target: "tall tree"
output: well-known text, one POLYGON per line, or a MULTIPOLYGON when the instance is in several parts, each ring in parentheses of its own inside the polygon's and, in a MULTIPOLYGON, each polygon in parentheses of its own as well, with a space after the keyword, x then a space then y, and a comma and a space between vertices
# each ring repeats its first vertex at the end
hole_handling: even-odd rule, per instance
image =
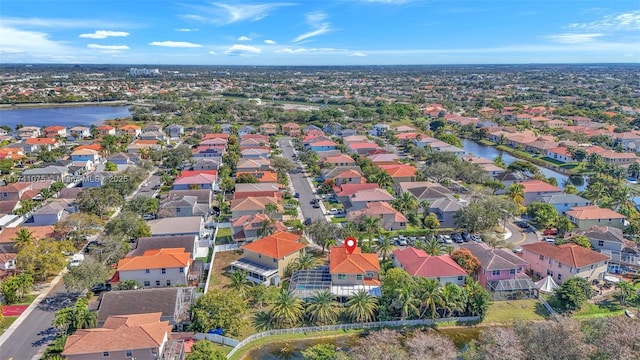
POLYGON ((228 276, 231 281, 229 284, 225 285, 225 288, 234 290, 239 294, 241 298, 246 300, 249 296, 253 284, 247 277, 248 275, 246 271, 242 270, 231 272, 228 276))
POLYGON ((524 200, 524 190, 525 190, 523 185, 518 183, 513 183, 508 189, 507 194, 519 207, 523 206, 524 200))
POLYGON ((347 302, 346 314, 349 319, 354 322, 370 322, 375 320, 378 304, 378 299, 364 290, 356 290, 347 302))
POLYGON ((304 302, 293 294, 293 293, 285 289, 282 289, 275 300, 271 312, 275 318, 276 323, 282 328, 289 328, 297 326, 302 320, 304 312, 304 302))
POLYGON ((335 324, 342 310, 342 305, 336 301, 334 295, 328 290, 324 290, 316 293, 312 298, 308 300, 306 311, 308 317, 311 322, 316 325, 328 325, 335 324))
POLYGON ((211 329, 219 328, 232 335, 237 335, 241 327, 244 323, 244 316, 247 311, 247 303, 241 298, 237 292, 230 290, 225 291, 210 291, 203 296, 197 299, 191 309, 192 317, 192 327, 195 331, 206 332, 211 329))

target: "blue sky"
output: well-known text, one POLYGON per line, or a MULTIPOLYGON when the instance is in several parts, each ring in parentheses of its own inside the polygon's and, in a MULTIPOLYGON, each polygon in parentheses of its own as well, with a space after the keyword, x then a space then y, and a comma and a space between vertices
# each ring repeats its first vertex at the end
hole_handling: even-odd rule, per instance
POLYGON ((3 0, 0 9, 0 63, 98 63, 151 64, 254 65, 358 65, 381 64, 438 64, 640 62, 640 0, 595 1, 577 0, 287 0, 249 2, 245 1, 91 0, 3 0))

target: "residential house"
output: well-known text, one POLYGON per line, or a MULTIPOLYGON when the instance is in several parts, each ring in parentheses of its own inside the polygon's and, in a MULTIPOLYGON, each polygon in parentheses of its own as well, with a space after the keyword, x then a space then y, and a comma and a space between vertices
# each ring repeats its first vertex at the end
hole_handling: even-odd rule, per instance
POLYGON ((251 126, 246 125, 241 127, 240 127, 237 132, 238 136, 241 136, 251 134, 255 132, 255 128, 251 126))
POLYGON ((66 340, 62 355, 65 359, 74 360, 88 360, 109 358, 114 359, 154 360, 162 358, 162 354, 167 348, 167 344, 172 327, 168 321, 161 321, 162 312, 153 313, 113 316, 108 317, 101 328, 79 329, 66 340))
POLYGON ((393 129, 394 132, 399 133, 406 133, 415 132, 416 130, 416 129, 410 126, 402 125, 401 126, 395 127, 393 129))
POLYGON ((277 174, 276 172, 268 171, 260 171, 242 172, 238 172, 237 170, 236 174, 236 178, 237 178, 242 175, 250 175, 256 178, 259 182, 264 183, 277 183, 277 174))
POLYGON ((623 215, 613 210, 591 205, 588 206, 582 206, 574 207, 564 213, 565 215, 571 222, 575 224, 578 229, 587 230, 594 226, 607 226, 624 229, 626 217, 623 215))
POLYGON ((367 155, 373 151, 382 150, 375 142, 363 141, 360 142, 352 142, 346 143, 348 152, 353 153, 357 153, 360 155, 367 155))
POLYGON ((17 233, 23 228, 28 230, 32 235, 36 239, 43 239, 52 238, 55 232, 55 227, 51 225, 47 225, 45 226, 28 226, 4 227, 0 232, 0 245, 4 246, 9 249, 13 248, 16 242, 17 233))
POLYGON ((632 275, 640 272, 640 252, 635 241, 625 239, 622 230, 617 228, 606 226, 592 226, 589 230, 576 233, 585 236, 589 239, 593 249, 611 258, 608 262, 608 272, 618 274, 627 274, 632 275))
POLYGON ((256 214, 252 215, 246 215, 236 219, 232 219, 231 223, 233 240, 236 242, 250 242, 260 238, 259 234, 266 227, 270 227, 276 231, 286 231, 287 227, 280 221, 274 221, 265 214, 256 214))
POLYGON ((515 292, 519 291, 528 293, 537 292, 537 288, 535 284, 525 273, 528 263, 508 249, 494 249, 483 243, 467 243, 460 246, 471 252, 480 261, 480 267, 477 272, 477 279, 481 285, 494 292, 515 292), (511 291, 507 291, 505 285, 511 285, 511 291))
POLYGON ((25 126, 21 128, 16 130, 17 137, 20 139, 36 138, 40 136, 41 133, 40 128, 33 126, 25 126))
POLYGON ((32 212, 33 222, 32 224, 36 226, 54 225, 69 213, 65 211, 65 206, 58 202, 51 202, 43 206, 32 212))
POLYGON ((209 148, 211 147, 216 148, 220 148, 224 149, 227 147, 228 143, 228 138, 218 137, 214 137, 216 138, 210 138, 202 140, 199 144, 199 148, 202 147, 209 148))
POLYGON ((220 162, 222 157, 225 152, 225 147, 199 147, 194 151, 193 155, 196 160, 203 159, 213 159, 220 162))
POLYGON ((552 276, 557 283, 560 284, 569 279, 575 277, 581 277, 590 281, 595 280, 602 280, 604 275, 607 271, 607 262, 610 257, 597 252, 572 243, 568 243, 557 246, 546 242, 535 242, 537 243, 526 244, 522 246, 523 251, 522 256, 524 260, 528 263, 528 268, 538 277, 552 276))
POLYGON ((322 130, 327 134, 333 135, 337 135, 343 128, 342 124, 338 123, 331 123, 324 125, 324 126, 322 130))
POLYGON ((76 127, 71 127, 68 132, 70 137, 71 136, 75 139, 82 139, 86 138, 91 137, 91 132, 90 128, 82 126, 74 126, 76 127))
POLYGON ((283 208, 279 203, 277 198, 273 197, 248 197, 244 198, 232 200, 230 207, 232 214, 232 218, 239 218, 245 215, 253 215, 261 213, 269 213, 270 217, 275 220, 282 220, 282 216, 283 208), (269 208, 273 208, 273 211, 269 211, 269 208))
POLYGON ((543 196, 556 195, 561 195, 565 193, 558 187, 542 181, 540 180, 527 180, 518 183, 523 186, 524 190, 524 205, 527 206, 539 198, 543 196))
POLYGON ((65 138, 67 135, 67 131, 65 127, 61 126, 49 126, 44 129, 44 136, 48 138, 53 138, 60 137, 65 138))
POLYGON ((144 131, 139 136, 141 140, 148 140, 165 141, 167 138, 165 133, 161 131, 144 131))
POLYGON ((360 184, 340 184, 335 186, 333 190, 335 194, 338 201, 342 203, 346 203, 352 195, 359 191, 372 189, 379 188, 379 185, 376 183, 364 183, 360 184))
POLYGON ((207 217, 211 212, 211 207, 207 204, 201 204, 197 202, 197 196, 183 195, 184 196, 176 195, 172 195, 174 196, 168 197, 161 202, 157 214, 158 218, 173 217, 185 217, 198 216, 207 217))
POLYGON ((269 149, 261 148, 246 148, 248 149, 241 150, 241 156, 242 158, 253 159, 265 159, 269 158, 270 154, 270 150, 269 149))
MULTIPOLYGON (((430 203, 442 198, 449 198, 453 196, 454 192, 443 186, 437 183, 426 181, 420 181, 416 182, 400 182, 398 185, 400 195, 405 192, 408 192, 418 199, 419 202, 426 201, 430 203)), ((421 208, 418 212, 422 212, 421 208)))
MULTIPOLYGON (((186 253, 190 254, 191 259, 195 260, 197 257, 200 249, 198 236, 192 235, 176 235, 174 236, 148 237, 139 238, 135 243, 134 247, 127 253, 126 257, 132 257, 143 256, 146 251, 151 250, 157 250, 165 248, 179 249, 183 249, 186 253)), ((204 249, 208 251, 208 247, 204 249)))
POLYGON ((407 217, 392 207, 388 202, 380 201, 376 201, 374 202, 366 202, 363 207, 358 210, 349 210, 347 218, 351 221, 355 221, 365 216, 380 219, 379 226, 384 229, 389 231, 400 230, 405 230, 408 222, 407 217))
POLYGON ((221 130, 223 134, 230 134, 234 132, 234 126, 230 124, 221 124, 221 130))
POLYGON ((27 169, 23 171, 21 176, 25 179, 32 179, 32 181, 41 181, 45 180, 56 181, 63 181, 66 183, 70 182, 69 171, 68 167, 60 166, 45 166, 47 167, 27 169))
POLYGON ((89 149, 82 149, 78 150, 74 150, 71 154, 71 160, 74 161, 89 161, 92 163, 90 164, 95 164, 99 162, 100 158, 99 152, 95 150, 89 149))
POLYGON ((187 176, 181 176, 176 179, 173 184, 172 187, 173 190, 183 190, 198 189, 217 190, 216 181, 218 177, 214 174, 199 173, 187 176))
POLYGON ((142 133, 149 132, 163 132, 163 128, 162 125, 158 124, 148 124, 143 128, 142 133))
POLYGON ((235 190, 233 195, 233 199, 241 199, 249 197, 273 197, 279 200, 280 196, 279 184, 275 183, 239 183, 235 185, 235 190))
POLYGON ((366 156, 376 165, 394 165, 399 163, 399 157, 395 154, 375 154, 373 155, 366 156))
POLYGON ((331 292, 335 295, 342 298, 349 297, 359 290, 363 290, 374 295, 380 296, 380 282, 378 277, 380 269, 380 264, 377 254, 366 254, 362 252, 360 247, 356 247, 351 253, 343 246, 334 246, 330 248, 329 265, 329 271, 331 278, 331 292))
POLYGON ((58 140, 55 138, 28 138, 23 141, 23 144, 27 147, 24 147, 25 152, 32 153, 37 152, 44 148, 44 149, 49 151, 57 147, 58 147, 58 140))
POLYGON ((399 192, 399 184, 403 182, 412 182, 416 180, 417 170, 416 168, 410 165, 402 164, 394 164, 390 165, 379 165, 379 168, 388 174, 393 179, 394 185, 394 190, 399 192))
POLYGON ((195 189, 191 190, 170 190, 167 195, 167 198, 179 197, 188 196, 192 196, 196 197, 196 202, 203 205, 210 206, 212 199, 212 191, 205 189, 195 189))
POLYGON ((129 280, 133 280, 138 282, 146 288, 153 287, 167 287, 184 285, 188 285, 188 279, 189 269, 192 263, 191 254, 186 252, 181 248, 164 248, 162 249, 146 250, 142 256, 126 257, 119 261, 116 270, 112 283, 121 282, 129 280))
POLYGON ((58 194, 57 199, 64 199, 73 200, 77 199, 79 193, 85 190, 81 187, 74 187, 70 188, 62 188, 58 194))
POLYGON ((282 126, 282 130, 283 134, 287 136, 296 137, 301 135, 301 128, 299 124, 294 123, 290 122, 283 125, 282 126))
POLYGON ((276 135, 277 131, 277 127, 275 124, 271 124, 268 123, 260 125, 259 130, 261 134, 268 136, 276 135))
POLYGON ((345 154, 341 154, 339 155, 331 156, 324 158, 323 163, 325 166, 330 165, 331 167, 342 166, 356 166, 354 159, 350 156, 345 154))
POLYGON ((464 284, 465 279, 468 275, 465 270, 458 265, 449 255, 430 256, 423 250, 412 247, 408 247, 404 249, 396 249, 391 256, 393 265, 406 271, 409 275, 427 278, 436 280, 443 286, 448 283, 452 283, 461 286, 464 284))
POLYGON ((308 124, 310 125, 305 126, 303 130, 303 132, 306 136, 307 135, 314 133, 318 133, 322 135, 324 135, 324 133, 321 128, 312 124, 308 124))
POLYGON ((309 149, 317 152, 335 150, 337 146, 338 145, 334 142, 329 140, 323 140, 325 141, 321 141, 310 143, 309 145, 309 149))
POLYGON ((107 135, 116 135, 116 128, 112 126, 106 125, 100 125, 102 126, 98 126, 96 129, 100 137, 103 137, 107 135))
POLYGON ((139 156, 135 154, 129 153, 118 152, 111 155, 107 158, 107 161, 111 162, 117 165, 133 165, 137 164, 141 161, 140 160, 139 156))
POLYGON ((101 172, 95 171, 83 175, 81 179, 80 186, 83 188, 92 188, 104 186, 114 175, 113 173, 109 172, 101 172))
POLYGON ((337 166, 332 168, 326 169, 321 170, 321 178, 324 180, 330 180, 334 179, 339 175, 344 173, 352 176, 348 178, 341 177, 341 179, 347 179, 339 184, 335 183, 338 185, 345 183, 362 183, 366 181, 361 181, 363 174, 358 166, 337 166))
MULTIPOLYGON (((0 186, 0 201, 6 201, 11 200, 16 201, 23 200, 32 199, 39 193, 41 189, 34 187, 34 183, 38 180, 34 180, 32 181, 27 181, 12 183, 2 186, 0 186)), ((26 180, 31 180, 27 178, 26 180)))
POLYGON ((613 140, 615 145, 619 144, 623 146, 623 149, 627 144, 640 140, 640 136, 639 134, 628 131, 625 132, 619 133, 615 133, 612 137, 613 140))
POLYGON ((266 171, 271 170, 271 161, 265 158, 240 158, 237 163, 236 171, 241 172, 266 171))
POLYGON ((572 154, 569 152, 567 147, 556 147, 547 150, 546 156, 550 158, 561 162, 566 163, 574 162, 574 159, 572 158, 572 154))
POLYGON ((572 194, 557 194, 555 195, 549 195, 540 197, 538 200, 540 202, 553 205, 556 209, 559 214, 563 214, 567 211, 574 207, 580 207, 592 205, 590 201, 580 196, 572 194))
POLYGON ((525 144, 525 150, 531 153, 535 154, 539 154, 546 155, 550 149, 554 149, 558 147, 558 142, 551 140, 547 140, 539 139, 532 142, 525 144))
POLYGON ((198 216, 192 217, 166 218, 148 221, 152 237, 163 236, 193 235, 200 237, 203 232, 204 226, 204 221, 202 217, 198 216))
POLYGON ((457 227, 456 220, 456 216, 458 213, 466 204, 465 202, 452 198, 447 197, 445 198, 439 198, 429 202, 429 212, 434 213, 437 217, 441 228, 453 228, 457 227))
POLYGON ((127 146, 127 153, 137 154, 143 151, 149 150, 153 149, 158 151, 162 149, 162 145, 158 144, 157 140, 143 140, 139 139, 141 140, 136 140, 127 146))
POLYGON ((625 152, 621 153, 614 151, 605 151, 600 153, 600 157, 601 156, 605 163, 617 165, 629 165, 638 162, 638 158, 635 153, 625 152))
POLYGON ((215 158, 199 158, 195 160, 191 167, 191 170, 195 171, 202 170, 218 170, 220 166, 221 161, 215 158))
POLYGON ((305 245, 300 243, 301 236, 294 234, 280 231, 263 238, 242 246, 244 256, 240 259, 231 263, 231 271, 246 271, 248 279, 258 284, 271 285, 278 285, 285 274, 287 266, 300 257, 304 253, 305 245))
POLYGON ((141 127, 137 125, 129 124, 122 126, 119 130, 121 133, 126 134, 134 138, 138 137, 141 133, 141 127))
POLYGON ((335 135, 341 138, 346 138, 344 137, 352 136, 357 134, 357 130, 353 129, 343 129, 339 131, 335 134, 335 135))
POLYGON ((384 124, 380 123, 381 124, 375 124, 371 130, 369 130, 369 135, 374 136, 379 136, 377 137, 383 136, 386 132, 390 130, 390 126, 388 124, 384 124))
POLYGON ((168 126, 164 129, 168 132, 170 138, 181 138, 184 134, 184 126, 176 124, 172 124, 168 126))
POLYGON ((98 327, 102 326, 109 317, 133 314, 138 314, 161 313, 160 321, 165 321, 178 330, 190 323, 190 307, 195 302, 196 289, 193 287, 177 287, 173 288, 157 288, 139 289, 135 291, 111 291, 103 292, 98 299, 98 305, 97 309, 98 317, 98 327))
POLYGON ((14 160, 15 163, 18 163, 26 156, 23 148, 19 147, 6 147, 0 149, 0 160, 9 159, 14 160))
POLYGON ((395 197, 390 194, 386 190, 378 188, 373 188, 371 189, 361 190, 356 192, 350 196, 348 201, 344 204, 346 209, 350 212, 366 208, 368 203, 377 202, 382 202, 391 203, 392 199, 393 201, 395 197))

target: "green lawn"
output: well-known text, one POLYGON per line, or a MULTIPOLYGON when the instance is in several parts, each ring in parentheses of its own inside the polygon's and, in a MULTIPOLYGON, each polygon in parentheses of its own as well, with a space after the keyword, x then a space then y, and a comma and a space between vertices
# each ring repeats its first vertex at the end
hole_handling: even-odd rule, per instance
POLYGON ((30 305, 35 299, 38 295, 36 294, 28 294, 21 298, 23 299, 14 305, 30 305))
POLYGON ((483 323, 509 323, 517 321, 521 321, 544 320, 548 318, 549 314, 548 312, 538 300, 532 299, 525 300, 495 301, 490 305, 483 323))
POLYGON ((624 314, 624 310, 617 301, 613 300, 606 300, 596 304, 588 302, 584 304, 580 310, 574 313, 572 317, 578 319, 594 318, 601 317, 618 316, 624 314))
POLYGON ((0 322, 0 334, 4 332, 6 329, 10 327, 12 323, 16 321, 18 317, 17 316, 9 317, 4 317, 4 318, 2 322, 0 322))
POLYGON ((221 237, 232 236, 232 230, 229 226, 229 228, 219 228, 218 230, 217 237, 221 237))
POLYGON ((332 217, 331 220, 332 223, 341 223, 346 222, 348 221, 346 217, 332 217))
POLYGON ((483 145, 490 146, 494 146, 497 144, 495 143, 485 139, 481 139, 483 140, 479 140, 478 143, 483 145))
POLYGON ((565 163, 561 161, 548 157, 544 156, 546 157, 541 157, 540 159, 547 162, 557 165, 564 165, 565 163))

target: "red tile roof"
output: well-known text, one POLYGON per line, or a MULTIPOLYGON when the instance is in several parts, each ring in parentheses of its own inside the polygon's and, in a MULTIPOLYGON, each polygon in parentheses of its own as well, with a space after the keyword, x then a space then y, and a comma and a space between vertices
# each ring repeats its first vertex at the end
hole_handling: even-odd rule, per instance
POLYGON ((275 259, 281 259, 305 248, 306 246, 297 242, 302 236, 290 233, 281 231, 243 246, 242 248, 251 252, 260 254, 275 259))
POLYGON ((55 145, 58 141, 54 138, 29 138, 25 140, 25 144, 32 145, 55 145))
POLYGON ((66 128, 62 126, 49 126, 44 129, 45 132, 57 132, 66 128))
POLYGON ((537 192, 563 192, 560 188, 547 183, 540 180, 528 180, 526 181, 519 182, 524 188, 524 193, 537 192))
POLYGON ((210 175, 217 176, 217 170, 184 170, 180 172, 180 176, 178 178, 188 177, 191 176, 195 175, 206 174, 210 175))
POLYGON ((350 255, 344 246, 333 246, 330 250, 330 273, 335 274, 359 274, 363 275, 368 271, 378 272, 380 268, 379 260, 377 254, 363 254, 360 247, 356 247, 350 255))
POLYGON ((392 178, 399 177, 411 177, 416 176, 417 170, 416 168, 410 165, 402 164, 396 164, 392 165, 379 165, 379 168, 388 173, 392 178))
POLYGON ((334 187, 334 191, 338 197, 346 196, 350 196, 354 194, 359 191, 364 190, 379 188, 379 185, 376 183, 364 183, 362 184, 343 184, 339 186, 334 187))
POLYGON ((604 208, 599 207, 594 205, 574 207, 570 209, 572 210, 566 211, 567 215, 573 218, 581 220, 612 219, 617 219, 626 218, 625 216, 614 211, 610 209, 604 208))
POLYGON ((191 255, 184 250, 184 248, 165 248, 161 249, 147 250, 142 256, 126 257, 118 262, 117 271, 139 270, 150 269, 187 267, 191 262, 191 255))
POLYGON ((393 256, 398 260, 409 275, 433 278, 444 277, 465 276, 469 275, 460 266, 447 255, 435 256, 430 256, 422 250, 413 247, 409 247, 403 250, 398 249, 393 252, 393 256))
POLYGON ((522 246, 524 251, 529 251, 536 254, 542 255, 555 260, 563 264, 568 265, 574 268, 579 268, 608 260, 610 257, 597 252, 572 243, 569 243, 558 246, 545 242, 537 242, 530 244, 526 244, 522 246))
POLYGON ((0 233, 0 243, 10 243, 15 242, 16 233, 22 228, 24 228, 31 232, 33 236, 37 239, 45 239, 51 237, 54 233, 54 226, 48 225, 44 226, 34 226, 22 227, 20 226, 12 228, 4 228, 0 233))

